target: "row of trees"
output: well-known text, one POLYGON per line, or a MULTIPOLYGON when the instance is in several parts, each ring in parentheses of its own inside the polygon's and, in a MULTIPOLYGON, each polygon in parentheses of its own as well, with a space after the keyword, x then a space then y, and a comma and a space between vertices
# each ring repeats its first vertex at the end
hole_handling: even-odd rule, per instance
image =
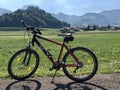
POLYGON ((18 9, 18 10, 14 12, 9 14, 5 14, 1 16, 0 17, 0 27, 20 27, 22 26, 20 22, 22 20, 23 20, 29 25, 40 27, 44 27, 55 28, 60 28, 64 26, 68 26, 69 28, 70 24, 65 23, 67 22, 62 22, 57 19, 53 17, 48 13, 43 10, 40 9, 36 6, 28 6, 28 8, 26 9, 18 9))

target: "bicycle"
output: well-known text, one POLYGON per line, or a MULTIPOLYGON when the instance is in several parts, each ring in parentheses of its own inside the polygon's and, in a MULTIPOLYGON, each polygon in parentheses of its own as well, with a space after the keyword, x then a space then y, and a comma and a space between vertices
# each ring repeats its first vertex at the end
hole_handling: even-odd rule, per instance
POLYGON ((10 76, 14 79, 19 80, 24 80, 30 77, 34 74, 37 69, 39 65, 40 60, 38 54, 33 48, 35 44, 36 42, 36 44, 48 58, 51 62, 52 63, 52 67, 48 70, 52 71, 54 69, 56 70, 54 75, 52 79, 52 82, 57 72, 61 67, 63 70, 63 71, 68 78, 74 81, 78 82, 82 82, 86 81, 90 79, 96 74, 98 67, 98 62, 97 58, 94 53, 90 50, 86 48, 82 47, 68 48, 67 43, 74 40, 72 33, 60 34, 57 36, 62 36, 63 38, 63 42, 61 43, 55 41, 47 38, 43 37, 41 31, 38 29, 34 27, 29 26, 26 24, 25 24, 23 20, 21 21, 24 27, 26 27, 26 31, 27 31, 33 34, 32 38, 31 42, 30 40, 27 47, 18 51, 11 57, 9 62, 8 65, 8 72, 10 76), (60 46, 60 49, 58 57, 56 61, 53 58, 51 53, 47 50, 44 47, 38 40, 38 39, 42 39, 43 40, 60 46), (64 47, 66 50, 66 52, 62 59, 60 61, 61 57, 64 47), (82 71, 83 72, 85 71, 87 72, 82 75, 82 71))

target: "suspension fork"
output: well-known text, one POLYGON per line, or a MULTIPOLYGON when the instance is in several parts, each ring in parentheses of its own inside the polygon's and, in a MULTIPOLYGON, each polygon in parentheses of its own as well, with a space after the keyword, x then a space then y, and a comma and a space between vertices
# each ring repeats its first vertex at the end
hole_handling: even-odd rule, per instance
POLYGON ((30 60, 32 52, 31 48, 30 47, 29 45, 26 49, 27 49, 25 55, 23 62, 24 65, 27 66, 29 65, 30 60), (28 56, 28 60, 27 58, 28 56))

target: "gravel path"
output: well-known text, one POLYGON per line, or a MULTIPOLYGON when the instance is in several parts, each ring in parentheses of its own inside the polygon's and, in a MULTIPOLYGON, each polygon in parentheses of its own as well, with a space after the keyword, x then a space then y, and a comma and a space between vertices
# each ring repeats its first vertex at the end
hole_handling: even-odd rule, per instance
POLYGON ((100 74, 96 75, 90 80, 86 82, 82 83, 77 83, 72 81, 66 77, 55 77, 54 82, 55 83, 50 83, 52 78, 53 77, 38 77, 30 78, 24 81, 18 81, 11 79, 0 79, 0 90, 120 90, 120 73, 116 73, 118 74, 100 74))

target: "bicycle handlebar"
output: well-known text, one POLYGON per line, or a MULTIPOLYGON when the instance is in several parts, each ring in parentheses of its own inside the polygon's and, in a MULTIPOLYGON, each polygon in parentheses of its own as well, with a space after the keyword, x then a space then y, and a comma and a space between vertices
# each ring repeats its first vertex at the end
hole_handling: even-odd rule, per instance
POLYGON ((39 30, 38 28, 37 30, 37 28, 26 25, 22 19, 21 22, 22 23, 25 28, 26 26, 27 31, 31 30, 33 33, 37 33, 41 35, 42 34, 39 30))

